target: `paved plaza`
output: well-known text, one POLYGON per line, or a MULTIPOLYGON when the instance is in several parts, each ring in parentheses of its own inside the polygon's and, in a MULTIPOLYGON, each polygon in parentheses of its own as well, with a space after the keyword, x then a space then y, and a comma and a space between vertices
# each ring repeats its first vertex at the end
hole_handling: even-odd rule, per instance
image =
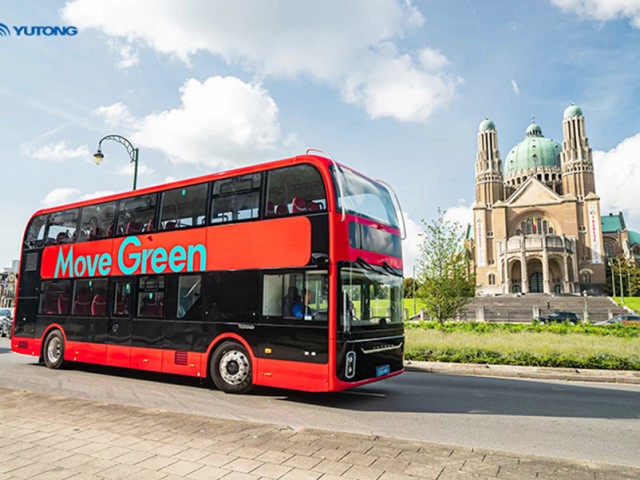
POLYGON ((640 479, 640 469, 571 462, 540 457, 524 456, 444 445, 405 441, 396 439, 312 430, 295 430, 285 427, 219 419, 53 396, 0 388, 0 479, 156 479, 257 480, 261 479, 308 480, 360 479, 365 480, 399 480, 422 479, 440 480, 493 479, 591 479, 595 480, 640 479))

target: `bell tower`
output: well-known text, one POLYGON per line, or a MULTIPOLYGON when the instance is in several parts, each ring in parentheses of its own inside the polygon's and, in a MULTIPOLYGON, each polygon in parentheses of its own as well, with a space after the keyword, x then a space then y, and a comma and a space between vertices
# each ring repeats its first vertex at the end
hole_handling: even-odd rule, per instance
POLYGON ((564 110, 563 127, 563 143, 561 157, 562 188, 563 194, 572 194, 579 199, 583 199, 590 193, 595 194, 595 186, 592 156, 592 150, 589 146, 586 134, 584 118, 582 111, 578 106, 572 104, 564 110))
POLYGON ((475 167, 476 175, 476 203, 491 207, 495 202, 504 200, 504 185, 502 169, 502 164, 498 147, 497 132, 494 123, 486 117, 481 123, 479 127, 478 138, 478 153, 475 167))

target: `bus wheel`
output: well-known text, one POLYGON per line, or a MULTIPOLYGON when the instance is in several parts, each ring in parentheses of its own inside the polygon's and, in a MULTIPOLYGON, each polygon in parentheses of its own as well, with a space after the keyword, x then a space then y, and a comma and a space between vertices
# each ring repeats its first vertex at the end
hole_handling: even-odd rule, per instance
POLYGON ((61 332, 58 330, 54 330, 48 334, 45 341, 43 351, 43 358, 46 366, 51 369, 57 369, 62 367, 64 363, 64 339, 61 332))
POLYGON ((216 348, 210 362, 210 371, 211 377, 215 385, 218 389, 228 393, 246 393, 252 388, 252 367, 249 354, 243 346, 235 342, 230 341, 226 341, 216 348))

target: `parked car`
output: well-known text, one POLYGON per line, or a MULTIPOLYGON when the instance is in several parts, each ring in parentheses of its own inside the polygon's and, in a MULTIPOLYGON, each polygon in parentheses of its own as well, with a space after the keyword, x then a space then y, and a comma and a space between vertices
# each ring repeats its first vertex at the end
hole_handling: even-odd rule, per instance
POLYGON ((11 337, 12 327, 13 311, 9 308, 0 308, 0 337, 11 337))
POLYGON ((577 324, 580 320, 579 316, 573 312, 560 311, 556 311, 549 314, 536 317, 534 320, 542 324, 558 323, 562 323, 567 322, 573 325, 577 324))
POLYGON ((604 321, 596 322, 595 321, 594 325, 602 325, 621 324, 619 323, 626 324, 628 323, 633 324, 640 324, 640 315, 627 314, 623 314, 604 321))

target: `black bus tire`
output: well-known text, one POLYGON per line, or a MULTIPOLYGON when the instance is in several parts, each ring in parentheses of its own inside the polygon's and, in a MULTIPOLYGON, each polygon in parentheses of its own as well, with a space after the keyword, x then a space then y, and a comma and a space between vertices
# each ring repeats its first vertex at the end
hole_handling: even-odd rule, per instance
POLYGON ((46 367, 52 369, 60 369, 64 364, 64 338, 62 334, 59 330, 52 330, 47 336, 45 340, 42 355, 46 367))
POLYGON ((232 341, 225 341, 216 348, 211 358, 209 367, 211 379, 218 389, 227 393, 247 393, 252 387, 252 366, 250 356, 245 348, 239 343, 232 341))

